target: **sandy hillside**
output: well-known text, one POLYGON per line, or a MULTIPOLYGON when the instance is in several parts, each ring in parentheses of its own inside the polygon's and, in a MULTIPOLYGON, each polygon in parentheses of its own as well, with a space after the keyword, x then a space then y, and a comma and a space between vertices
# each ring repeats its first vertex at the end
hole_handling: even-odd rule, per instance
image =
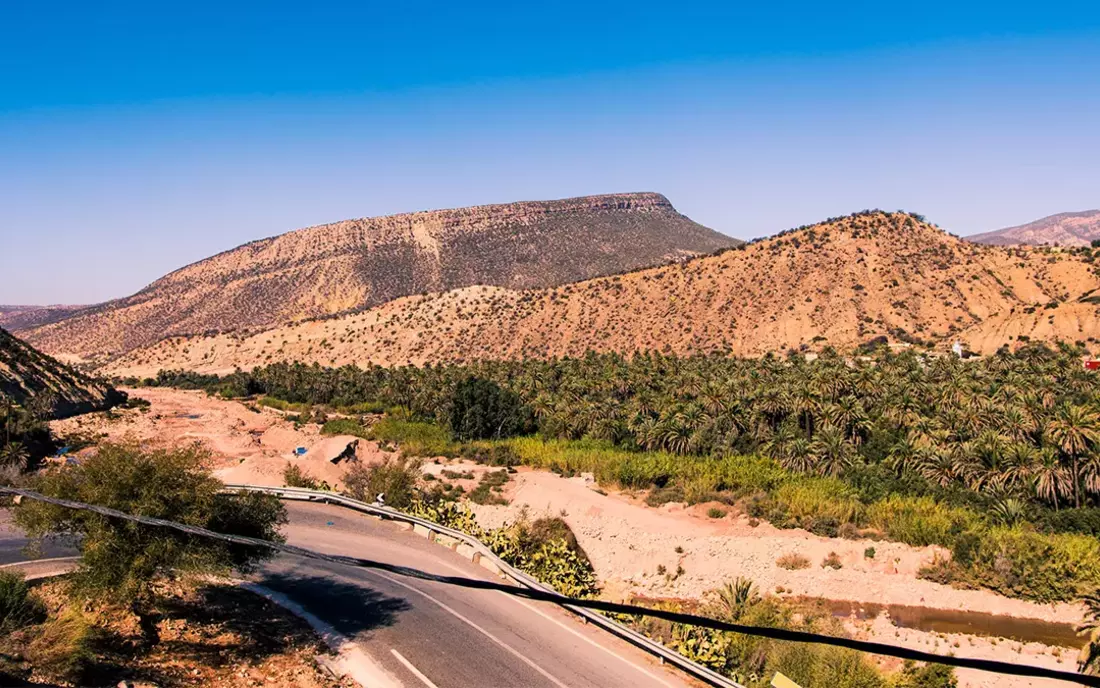
POLYGON ((298 230, 238 247, 172 272, 134 295, 71 313, 69 317, 27 329, 23 334, 33 343, 52 353, 101 355, 126 351, 170 335, 267 328, 311 318, 362 310, 404 296, 486 283, 519 289, 541 288, 686 258, 743 243, 695 223, 675 210, 667 198, 655 193, 630 193, 421 212, 340 222, 298 230))
POLYGON ((1083 256, 1058 250, 985 246, 963 241, 904 213, 872 213, 838 219, 693 261, 542 290, 524 291, 478 286, 433 295, 405 297, 354 316, 277 328, 250 336, 221 335, 174 338, 132 352, 106 365, 106 373, 147 376, 167 367, 219 372, 282 361, 318 362, 324 365, 422 363, 486 358, 579 355, 587 350, 628 352, 647 349, 688 353, 721 349, 746 356, 828 344, 846 348, 879 336, 946 347, 957 338, 984 354, 1019 337, 1095 342, 1100 330, 1094 294, 1100 280, 1083 256))

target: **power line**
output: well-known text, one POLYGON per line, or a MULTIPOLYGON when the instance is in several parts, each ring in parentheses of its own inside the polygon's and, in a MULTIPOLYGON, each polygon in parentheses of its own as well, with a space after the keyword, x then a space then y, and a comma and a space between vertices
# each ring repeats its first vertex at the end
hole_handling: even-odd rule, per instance
POLYGON ((474 589, 492 590, 529 599, 592 609, 607 613, 657 618, 676 623, 790 642, 822 644, 914 661, 928 662, 1011 675, 1067 681, 1096 688, 1100 688, 1100 676, 1092 676, 1042 667, 991 660, 940 655, 887 644, 785 629, 743 625, 690 614, 590 599, 571 598, 557 593, 463 577, 432 574, 418 569, 342 555, 329 555, 300 547, 246 536, 221 533, 158 518, 133 515, 103 506, 50 497, 25 489, 0 487, 0 493, 7 493, 72 509, 88 511, 147 525, 161 527, 241 545, 260 547, 298 556, 361 568, 375 569, 422 580, 474 589))

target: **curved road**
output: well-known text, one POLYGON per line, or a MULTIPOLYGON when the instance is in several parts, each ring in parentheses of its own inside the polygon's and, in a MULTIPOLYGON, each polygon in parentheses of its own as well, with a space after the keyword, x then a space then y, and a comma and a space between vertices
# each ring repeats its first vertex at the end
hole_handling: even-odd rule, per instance
MULTIPOLYGON (((637 688, 695 686, 700 685, 629 644, 601 630, 582 624, 576 617, 553 605, 515 598, 497 591, 475 590, 288 555, 278 555, 250 579, 286 597, 346 637, 374 663, 390 684, 417 688, 446 688, 472 686, 511 688, 622 687, 637 688)), ((289 543, 326 553, 350 555, 419 569, 432 573, 495 580, 489 572, 449 550, 390 523, 330 505, 291 502, 286 504, 290 520, 285 532, 289 543)), ((16 558, 21 535, 8 526, 0 510, 0 560, 16 558)))

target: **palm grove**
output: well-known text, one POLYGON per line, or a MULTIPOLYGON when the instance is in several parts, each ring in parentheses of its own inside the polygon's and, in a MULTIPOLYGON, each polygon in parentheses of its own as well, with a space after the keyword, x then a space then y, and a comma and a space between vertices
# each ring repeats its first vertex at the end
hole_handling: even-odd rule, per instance
POLYGON ((555 470, 592 470, 601 481, 652 491, 651 499, 738 500, 753 515, 828 535, 877 534, 918 545, 939 544, 954 549, 957 562, 934 574, 966 583, 967 569, 991 568, 1004 549, 1021 561, 1019 570, 969 581, 1023 597, 1067 600, 1100 583, 1100 564, 1089 559, 1100 550, 1100 398, 1093 373, 1083 369, 1077 347, 1031 345, 972 361, 879 349, 847 357, 828 351, 812 361, 801 355, 744 359, 715 355, 684 358, 651 353, 633 355, 593 354, 575 359, 480 362, 464 365, 359 369, 280 364, 220 377, 166 371, 144 383, 207 388, 231 397, 262 393, 287 401, 363 410, 398 406, 415 418, 452 426, 458 387, 477 379, 500 389, 512 402, 494 401, 493 419, 475 422, 480 431, 459 439, 491 438, 526 462, 555 470), (1061 561, 1062 568, 1038 574, 1030 568, 1061 561), (538 438, 502 438, 538 432, 538 438))

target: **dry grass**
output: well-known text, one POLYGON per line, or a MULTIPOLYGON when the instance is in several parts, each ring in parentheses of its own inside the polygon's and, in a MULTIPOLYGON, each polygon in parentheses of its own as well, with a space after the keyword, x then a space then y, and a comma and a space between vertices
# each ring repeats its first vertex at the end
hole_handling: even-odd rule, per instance
POLYGON ((811 562, 806 557, 796 553, 789 553, 779 557, 776 561, 776 565, 783 569, 792 570, 797 570, 809 568, 811 562))

